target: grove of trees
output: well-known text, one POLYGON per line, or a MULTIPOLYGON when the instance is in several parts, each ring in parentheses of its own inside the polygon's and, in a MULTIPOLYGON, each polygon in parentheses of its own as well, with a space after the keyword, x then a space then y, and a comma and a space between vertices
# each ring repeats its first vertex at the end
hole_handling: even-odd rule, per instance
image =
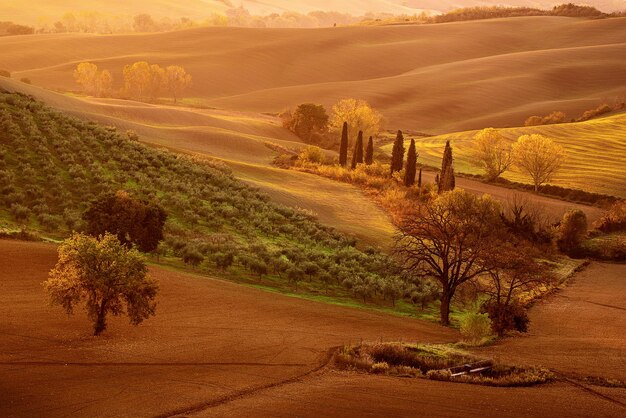
MULTIPOLYGON (((192 78, 183 67, 173 65, 163 68, 155 64, 151 65, 143 60, 125 66, 123 70, 124 86, 119 95, 141 100, 154 101, 160 97, 163 91, 167 91, 176 104, 183 92, 191 85, 192 78)), ((74 77, 84 93, 100 97, 109 97, 113 95, 113 75, 107 70, 99 70, 96 64, 88 62, 79 63, 74 72, 74 77)))
POLYGON ((58 262, 50 272, 48 279, 44 284, 53 304, 60 305, 68 314, 72 314, 79 304, 84 303, 89 319, 94 323, 94 335, 100 335, 107 327, 107 315, 119 316, 125 314, 129 317, 131 324, 136 325, 155 314, 156 306, 155 300, 158 290, 158 284, 147 274, 147 268, 140 253, 121 244, 114 235, 105 234, 97 238, 79 234, 75 234, 60 244, 58 262))

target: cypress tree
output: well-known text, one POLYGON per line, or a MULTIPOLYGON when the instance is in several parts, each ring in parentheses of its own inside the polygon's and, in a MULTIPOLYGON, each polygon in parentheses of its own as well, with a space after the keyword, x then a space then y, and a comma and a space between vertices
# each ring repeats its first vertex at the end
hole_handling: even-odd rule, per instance
POLYGON ((352 161, 351 168, 354 169, 356 168, 357 164, 362 164, 363 162, 363 132, 359 130, 356 143, 354 148, 352 161))
POLYGON ((455 179, 453 165, 453 161, 452 148, 448 139, 445 146, 444 153, 442 163, 441 175, 439 176, 438 187, 438 193, 444 193, 442 192, 453 190, 455 187, 455 179))
POLYGON ((411 139, 410 146, 407 155, 407 160, 404 181, 405 186, 409 187, 415 184, 415 180, 416 172, 417 156, 415 143, 414 139, 411 139))
POLYGON ((391 161, 391 165, 390 167, 392 176, 394 172, 401 171, 403 166, 404 154, 404 140, 403 136, 402 131, 398 130, 397 136, 394 143, 392 151, 391 161))
POLYGON ((347 166, 348 140, 348 126, 347 122, 344 122, 343 126, 340 146, 339 157, 339 162, 341 166, 347 166))
POLYGON ((370 165, 373 164, 373 139, 370 135, 366 150, 365 155, 364 161, 366 165, 370 165))
POLYGON ((422 169, 421 166, 419 170, 418 181, 418 188, 421 189, 422 187, 422 169))

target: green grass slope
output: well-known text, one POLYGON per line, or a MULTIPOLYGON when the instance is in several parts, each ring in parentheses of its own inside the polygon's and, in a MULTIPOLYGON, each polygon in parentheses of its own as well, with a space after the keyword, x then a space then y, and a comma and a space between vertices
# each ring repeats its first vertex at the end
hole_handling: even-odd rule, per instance
MULTIPOLYGON (((541 134, 552 138, 566 149, 567 159, 561 171, 557 174, 552 183, 559 186, 626 198, 626 171, 624 167, 626 160, 626 113, 618 114, 578 123, 571 123, 530 127, 507 128, 498 130, 504 137, 513 142, 521 135, 532 134, 541 134)), ((478 168, 471 164, 471 153, 473 138, 477 131, 466 131, 425 138, 416 139, 419 155, 419 161, 424 164, 437 167, 441 165, 441 159, 446 141, 450 140, 454 148, 455 170, 462 173, 482 174, 478 168)), ((518 182, 529 183, 529 178, 514 168, 502 176, 507 179, 518 182)), ((383 147, 385 153, 391 154, 392 143, 383 147)))

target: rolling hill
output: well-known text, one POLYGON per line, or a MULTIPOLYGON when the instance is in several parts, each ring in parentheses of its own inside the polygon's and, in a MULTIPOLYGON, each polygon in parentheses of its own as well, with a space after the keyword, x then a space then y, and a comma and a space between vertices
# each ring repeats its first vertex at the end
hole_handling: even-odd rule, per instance
MULTIPOLYGON (((626 112, 583 122, 575 123, 503 129, 499 132, 513 143, 519 136, 536 133, 550 137, 565 148, 567 155, 563 168, 554 179, 554 183, 560 186, 626 198, 626 174, 624 167, 626 152, 626 112)), ((446 141, 450 140, 455 152, 455 168, 458 172, 476 174, 482 174, 479 169, 471 164, 472 140, 477 131, 467 131, 426 138, 421 138, 417 140, 420 161, 429 166, 440 166, 441 158, 446 141)), ((517 170, 511 170, 502 176, 507 179, 519 182, 529 183, 529 179, 517 170)), ((390 154, 392 145, 385 145, 384 150, 390 154)))
POLYGON ((104 35, 60 34, 0 38, 0 68, 10 70, 16 78, 29 77, 36 86, 65 91, 77 89, 71 73, 78 62, 91 61, 113 72, 117 88, 122 85, 122 67, 130 62, 144 60, 162 65, 183 65, 194 78, 193 90, 188 93, 194 103, 220 109, 272 114, 304 102, 317 102, 329 107, 342 97, 354 97, 367 100, 387 118, 387 127, 423 131, 435 134, 494 126, 518 126, 530 115, 562 110, 570 114, 578 114, 624 92, 626 83, 626 18, 597 20, 545 17, 530 17, 419 26, 366 28, 290 29, 203 28, 162 34, 104 35))

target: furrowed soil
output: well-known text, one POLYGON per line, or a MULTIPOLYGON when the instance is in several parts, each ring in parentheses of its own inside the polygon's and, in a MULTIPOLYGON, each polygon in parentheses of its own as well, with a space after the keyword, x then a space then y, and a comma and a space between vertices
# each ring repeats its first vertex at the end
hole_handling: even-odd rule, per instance
MULTIPOLYGON (((102 337, 92 337, 89 323, 80 309, 70 318, 57 307, 49 307, 41 283, 56 260, 56 247, 49 244, 0 241, 0 291, 4 300, 0 308, 0 416, 194 416, 314 416, 327 415, 350 416, 449 416, 463 413, 468 416, 621 416, 626 410, 622 402, 625 389, 585 388, 566 381, 524 389, 500 388, 334 372, 325 367, 331 348, 364 340, 448 342, 459 340, 457 332, 431 323, 286 297, 218 280, 154 268, 150 271, 160 282, 158 314, 138 327, 129 326, 123 318, 112 319, 102 337)), ((503 358, 532 363, 540 361, 561 371, 563 363, 547 361, 563 351, 582 374, 596 370, 611 378, 610 370, 620 367, 619 358, 599 370, 597 364, 624 350, 624 339, 614 333, 624 322, 612 322, 604 305, 622 306, 609 294, 624 295, 623 267, 597 265, 577 277, 574 286, 563 291, 578 314, 569 316, 572 323, 592 324, 600 331, 581 334, 579 341, 571 337, 579 328, 561 325, 559 339, 567 342, 565 346, 538 343, 545 354, 538 357, 537 345, 523 345, 555 332, 546 321, 551 314, 542 312, 554 303, 552 299, 532 310, 533 330, 528 337, 507 340, 485 351, 503 358), (592 347, 600 361, 589 364, 591 349, 585 349, 578 360, 579 349, 595 342, 604 328, 606 341, 592 347), (607 288, 593 297, 593 303, 575 297, 602 283, 607 288)))

